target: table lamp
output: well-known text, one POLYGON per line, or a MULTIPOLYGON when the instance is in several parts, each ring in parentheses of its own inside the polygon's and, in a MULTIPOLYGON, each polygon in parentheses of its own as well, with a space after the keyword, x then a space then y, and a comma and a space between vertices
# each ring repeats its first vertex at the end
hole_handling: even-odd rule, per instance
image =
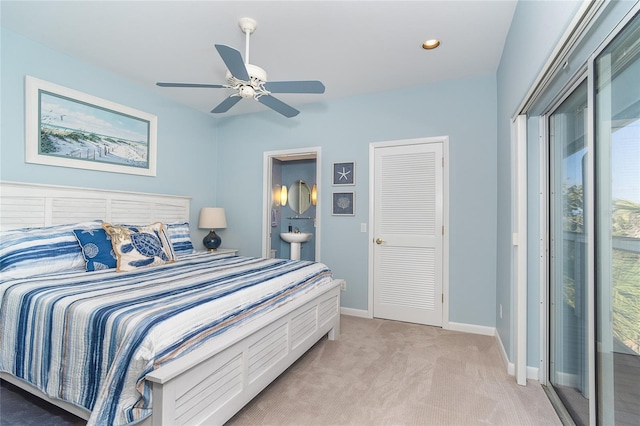
POLYGON ((215 251, 221 245, 221 238, 215 233, 215 229, 223 229, 227 227, 226 218, 224 208, 214 207, 205 207, 201 209, 199 217, 199 229, 210 229, 210 233, 203 238, 203 245, 210 251, 215 251))

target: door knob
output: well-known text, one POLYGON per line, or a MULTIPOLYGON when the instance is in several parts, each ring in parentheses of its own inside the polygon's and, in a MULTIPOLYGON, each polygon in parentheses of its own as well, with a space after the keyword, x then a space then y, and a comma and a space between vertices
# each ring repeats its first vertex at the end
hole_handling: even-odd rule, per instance
POLYGON ((379 245, 383 243, 383 240, 381 238, 377 238, 375 241, 377 245, 378 244, 379 245))

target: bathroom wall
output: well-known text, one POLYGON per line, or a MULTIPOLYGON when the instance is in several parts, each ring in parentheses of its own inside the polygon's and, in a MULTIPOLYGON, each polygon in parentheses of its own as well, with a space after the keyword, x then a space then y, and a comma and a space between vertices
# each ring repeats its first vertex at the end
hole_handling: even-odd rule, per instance
MULTIPOLYGON (((302 232, 312 233, 313 237, 308 243, 302 243, 300 259, 313 261, 315 258, 315 246, 316 242, 315 235, 315 227, 316 207, 311 205, 307 211, 301 214, 298 214, 292 210, 289 203, 281 208, 280 225, 281 232, 286 232, 290 224, 293 229, 297 228, 302 232), (290 219, 296 216, 305 218, 309 217, 313 219, 290 219)), ((311 160, 299 160, 284 162, 282 164, 282 184, 290 188, 292 183, 298 180, 304 180, 311 189, 315 183, 316 169, 316 159, 311 160)), ((277 257, 284 258, 290 258, 290 245, 280 239, 277 257)))

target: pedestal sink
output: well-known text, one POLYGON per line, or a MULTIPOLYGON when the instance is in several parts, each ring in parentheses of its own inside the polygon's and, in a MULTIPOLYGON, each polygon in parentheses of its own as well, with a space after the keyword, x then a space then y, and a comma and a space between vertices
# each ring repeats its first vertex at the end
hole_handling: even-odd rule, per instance
POLYGON ((295 260, 300 260, 300 255, 301 243, 310 241, 313 235, 312 233, 303 233, 285 232, 280 233, 280 238, 286 242, 290 243, 290 259, 295 260))

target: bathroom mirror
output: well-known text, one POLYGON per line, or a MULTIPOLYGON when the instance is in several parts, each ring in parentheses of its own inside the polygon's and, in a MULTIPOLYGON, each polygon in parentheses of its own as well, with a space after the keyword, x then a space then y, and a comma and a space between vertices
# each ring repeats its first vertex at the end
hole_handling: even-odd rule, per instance
POLYGON ((301 214, 305 212, 310 207, 311 203, 311 190, 306 182, 302 180, 297 180, 290 186, 289 191, 288 198, 290 207, 295 213, 301 214))

